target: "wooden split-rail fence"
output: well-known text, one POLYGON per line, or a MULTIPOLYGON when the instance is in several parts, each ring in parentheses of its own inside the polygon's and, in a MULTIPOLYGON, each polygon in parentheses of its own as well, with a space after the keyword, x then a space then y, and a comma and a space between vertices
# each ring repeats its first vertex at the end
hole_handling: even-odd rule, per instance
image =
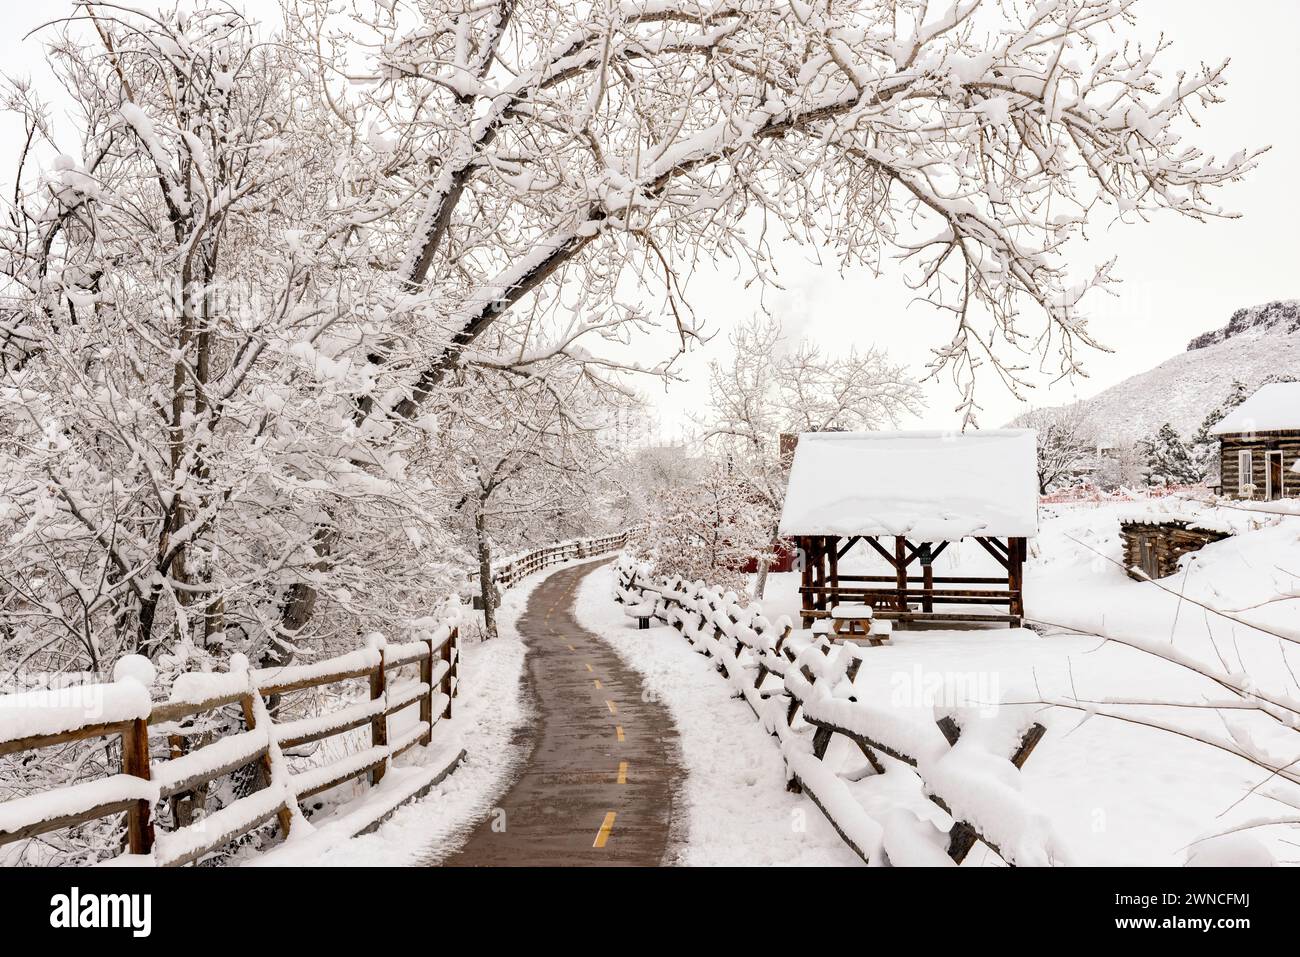
MULTIPOLYGON (((119 737, 122 773, 0 802, 0 845, 113 815, 126 814, 126 851, 151 855, 162 866, 192 863, 275 818, 284 836, 299 817, 303 800, 363 776, 374 786, 382 780, 392 760, 417 744, 428 744, 437 721, 450 715, 457 689, 458 627, 451 621, 400 645, 379 640, 358 651, 305 665, 177 676, 169 701, 154 703, 145 684, 128 675, 117 682, 54 691, 0 696, 0 728, 0 756, 13 755, 80 740, 119 737), (293 692, 356 681, 367 683, 370 697, 332 711, 281 722, 272 721, 266 700, 293 692), (283 751, 369 726, 370 746, 322 765, 290 773, 283 751), (255 767, 261 787, 210 813, 203 813, 209 783, 249 766, 255 767), (194 742, 195 718, 229 710, 243 729, 194 742), (419 718, 390 740, 389 717, 417 707, 419 718), (171 802, 174 830, 155 829, 154 808, 161 800, 171 802), (60 708, 48 703, 75 691, 79 705, 60 708), (4 734, 34 726, 39 731, 21 736, 4 734)), ((424 789, 452 771, 464 754, 462 749, 424 789)))
POLYGON ((703 654, 717 660, 717 668, 778 742, 786 762, 789 789, 807 794, 847 845, 864 861, 905 865, 960 864, 980 841, 1011 865, 1061 863, 1067 860, 1044 817, 1003 781, 1007 765, 1019 771, 1045 734, 1044 726, 1016 712, 1007 712, 1020 726, 996 739, 1012 743, 1004 753, 982 750, 978 735, 963 744, 964 720, 976 720, 968 714, 944 715, 933 722, 906 719, 899 709, 858 700, 856 691, 844 698, 845 687, 852 689, 862 665, 880 652, 796 630, 786 616, 773 623, 739 604, 734 594, 677 579, 652 580, 643 566, 623 560, 616 571, 615 600, 672 626, 703 654), (893 773, 900 765, 915 773, 921 795, 952 819, 945 837, 936 824, 920 819, 911 808, 904 814, 868 815, 850 786, 864 774, 893 773), (825 760, 836 735, 848 740, 869 766, 847 776, 825 760), (962 774, 974 765, 989 774, 962 774), (961 744, 959 759, 946 761, 961 744))
POLYGON ((577 539, 550 545, 509 558, 493 566, 493 580, 504 590, 512 587, 524 578, 538 571, 573 559, 599 556, 623 548, 630 532, 624 531, 606 536, 584 539, 577 539))
MULTIPOLYGON (((557 564, 579 558, 593 557, 622 549, 626 544, 631 531, 623 531, 617 533, 593 538, 575 539, 546 546, 513 556, 494 564, 492 568, 492 581, 503 591, 512 587, 527 576, 557 564)), ((477 573, 471 573, 471 579, 477 579, 477 573)), ((481 599, 475 596, 476 608, 481 599)))

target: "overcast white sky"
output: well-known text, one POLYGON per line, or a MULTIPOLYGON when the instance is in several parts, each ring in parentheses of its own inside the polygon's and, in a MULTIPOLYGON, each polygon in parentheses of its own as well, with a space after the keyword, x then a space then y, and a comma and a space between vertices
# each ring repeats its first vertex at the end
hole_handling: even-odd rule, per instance
MULTIPOLYGON (((1231 57, 1227 102, 1210 111, 1197 141, 1222 156, 1244 147, 1273 146, 1249 181, 1222 193, 1223 204, 1244 214, 1241 219, 1203 224, 1172 218, 1098 231, 1075 251, 1088 264, 1117 254, 1123 283, 1116 298, 1098 297, 1091 311, 1094 335, 1115 351, 1089 356, 1087 379, 1048 386, 1046 380, 1033 398, 1035 405, 1054 404, 1095 393, 1178 352, 1194 334, 1223 325, 1236 307, 1300 295, 1297 176, 1300 166, 1300 87, 1295 78, 1300 56, 1300 0, 1144 0, 1138 34, 1145 39, 1162 32, 1176 42, 1165 63, 1167 69, 1231 57)), ((923 304, 910 304, 911 296, 897 274, 875 278, 862 269, 841 276, 834 268, 815 265, 813 251, 787 248, 778 264, 787 292, 776 301, 776 312, 792 336, 808 336, 829 350, 877 345, 920 371, 932 346, 951 337, 948 321, 923 304)), ((758 309, 757 293, 734 282, 729 271, 697 275, 689 292, 698 311, 720 335, 681 366, 687 381, 652 395, 664 435, 678 434, 686 414, 705 398, 704 378, 709 359, 727 360, 725 328, 758 309)), ((18 3, 7 0, 0 37, 0 58, 6 73, 44 75, 38 44, 22 35, 67 7, 55 2, 18 3)), ((953 386, 942 382, 927 385, 928 411, 909 427, 957 427, 953 386)), ((981 425, 1000 425, 1020 411, 1015 400, 990 381, 983 390, 981 425)), ((269 9, 268 0, 253 0, 248 9, 269 9)), ((0 137, 13 136, 13 126, 3 124, 0 137)))

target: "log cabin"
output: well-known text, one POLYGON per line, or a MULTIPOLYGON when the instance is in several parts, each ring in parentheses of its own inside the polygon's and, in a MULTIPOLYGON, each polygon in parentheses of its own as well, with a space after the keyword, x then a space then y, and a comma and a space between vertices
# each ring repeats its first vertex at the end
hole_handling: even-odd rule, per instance
POLYGON ((1024 617, 1023 571, 1028 539, 1037 534, 1036 434, 1029 428, 967 432, 834 432, 801 434, 795 448, 779 534, 795 541, 801 551, 801 615, 805 629, 840 603, 869 603, 876 618, 904 622, 1004 622, 1018 628, 1024 617), (934 574, 934 562, 950 544, 972 538, 993 559, 998 575, 934 574), (854 547, 870 549, 889 565, 888 576, 841 573, 841 562, 854 547))
POLYGON ((1209 431, 1220 440, 1221 492, 1227 497, 1244 500, 1273 500, 1300 495, 1300 383, 1271 383, 1263 386, 1209 431))

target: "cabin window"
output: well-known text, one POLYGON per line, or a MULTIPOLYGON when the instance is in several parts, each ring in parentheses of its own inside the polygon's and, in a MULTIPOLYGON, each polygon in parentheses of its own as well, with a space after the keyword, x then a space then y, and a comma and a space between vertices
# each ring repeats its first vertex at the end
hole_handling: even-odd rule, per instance
POLYGON ((1251 450, 1238 450, 1238 491, 1241 496, 1249 498, 1253 489, 1253 459, 1251 450))

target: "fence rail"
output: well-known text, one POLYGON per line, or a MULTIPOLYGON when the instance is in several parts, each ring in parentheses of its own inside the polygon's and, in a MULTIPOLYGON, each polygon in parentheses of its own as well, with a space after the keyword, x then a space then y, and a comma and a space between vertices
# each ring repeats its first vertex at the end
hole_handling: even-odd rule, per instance
POLYGON ((786 616, 771 623, 752 607, 742 608, 734 594, 675 579, 652 579, 647 568, 625 559, 618 564, 614 596, 630 618, 657 618, 683 634, 699 652, 717 661, 717 669, 779 743, 786 765, 789 790, 805 793, 822 812, 842 839, 865 862, 912 865, 960 865, 978 840, 1011 865, 1063 863, 1069 860, 1045 817, 1026 801, 1012 780, 1046 732, 1023 708, 998 708, 996 716, 983 718, 961 708, 926 721, 890 705, 861 700, 854 681, 876 651, 795 630, 786 616), (836 736, 848 740, 867 765, 846 773, 826 759, 836 736), (904 779, 877 794, 869 814, 851 785, 874 774, 904 779), (952 819, 946 828, 918 814, 915 806, 927 801, 952 819))
MULTIPOLYGON (((453 619, 405 644, 390 644, 377 637, 366 648, 312 664, 250 670, 242 661, 225 674, 187 673, 176 677, 169 701, 154 703, 138 666, 150 674, 153 668, 140 658, 113 683, 0 696, 0 755, 13 755, 78 740, 120 737, 121 773, 0 803, 0 845, 126 812, 127 850, 132 854, 152 854, 156 864, 170 866, 191 863, 276 817, 285 837, 301 815, 300 801, 365 775, 373 787, 383 779, 390 761, 416 745, 430 743, 433 727, 451 712, 458 687, 459 628, 453 619), (369 682, 369 699, 333 711, 279 723, 272 720, 266 698, 363 678, 369 682), (291 773, 282 750, 342 734, 369 724, 370 747, 319 766, 291 773), (203 814, 208 785, 222 776, 255 765, 261 787, 210 813, 203 814), (237 705, 243 729, 190 747, 192 718, 237 705), (419 719, 390 740, 389 718, 416 707, 419 719), (174 830, 155 829, 154 807, 163 800, 171 802, 174 830), (165 759, 154 755, 163 739, 168 746, 165 759), (59 695, 77 698, 72 706, 56 703, 59 695), (416 670, 415 676, 403 677, 403 669, 416 670)), ((439 770, 433 784, 455 768, 464 754, 463 749, 439 770)))

